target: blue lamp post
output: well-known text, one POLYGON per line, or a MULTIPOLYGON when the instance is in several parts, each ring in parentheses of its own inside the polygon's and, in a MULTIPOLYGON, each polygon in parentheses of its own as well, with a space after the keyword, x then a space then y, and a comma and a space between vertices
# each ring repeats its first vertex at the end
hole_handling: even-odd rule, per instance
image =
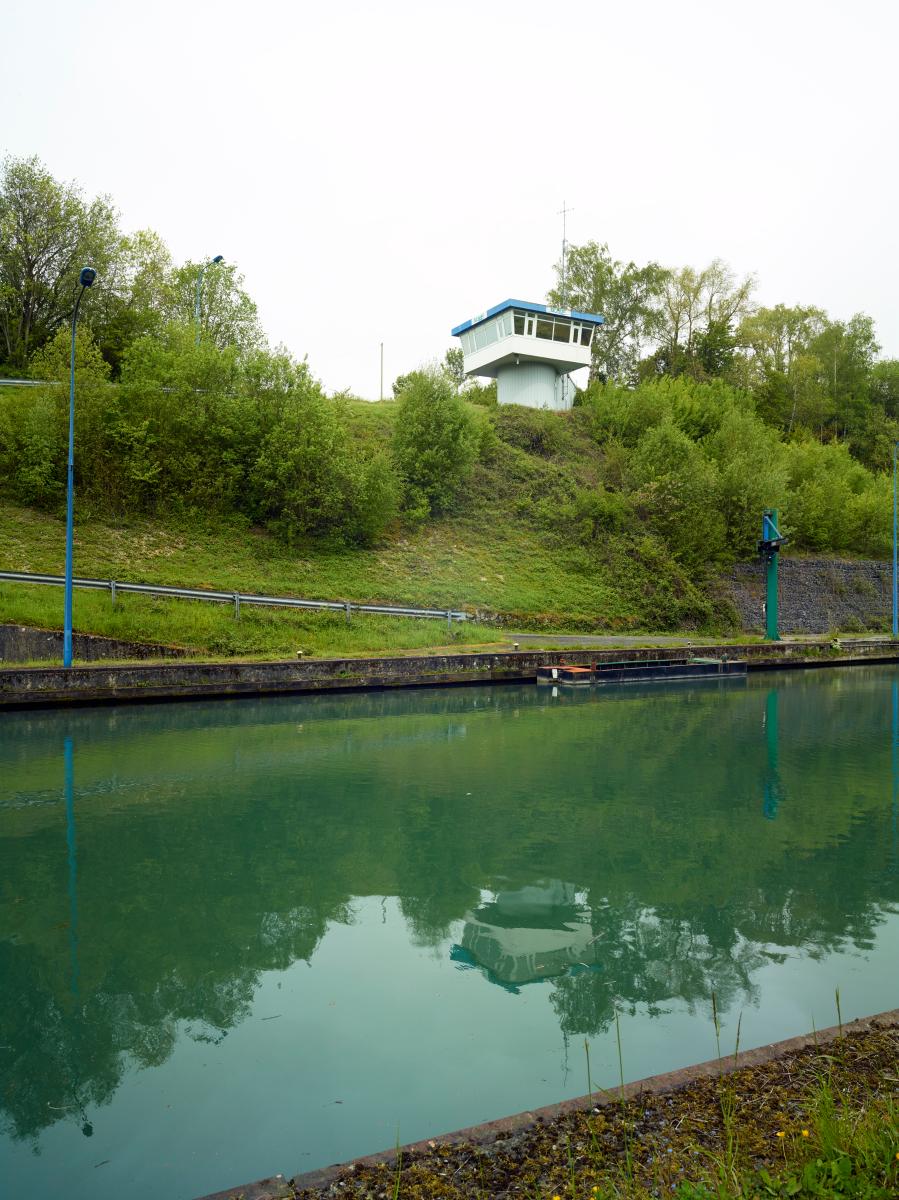
POLYGON ((81 300, 86 289, 94 284, 97 274, 94 268, 86 265, 80 272, 79 281, 81 288, 76 300, 72 316, 71 337, 69 419, 67 475, 66 551, 65 564, 64 635, 63 665, 67 668, 72 666, 72 608, 73 570, 73 477, 75 373, 76 325, 81 300))
POLYGON ((897 506, 895 499, 895 452, 899 446, 899 442, 893 442, 893 449, 893 637, 899 637, 899 585, 897 581, 897 559, 899 555, 897 551, 897 524, 895 520, 897 506))
POLYGON ((200 334, 202 283, 204 273, 207 267, 220 263, 223 259, 223 255, 216 255, 210 262, 202 265, 199 269, 197 277, 195 297, 195 308, 194 312, 195 322, 195 336, 196 344, 199 345, 200 339, 200 334))

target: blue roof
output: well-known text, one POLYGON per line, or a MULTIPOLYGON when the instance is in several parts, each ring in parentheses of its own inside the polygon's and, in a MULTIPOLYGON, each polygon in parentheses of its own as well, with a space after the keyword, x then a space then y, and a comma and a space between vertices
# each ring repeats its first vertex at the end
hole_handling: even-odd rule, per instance
POLYGON ((456 336, 511 308, 519 309, 531 312, 558 315, 597 325, 604 325, 604 317, 598 314, 584 313, 569 309, 555 308, 540 304, 512 299, 508 299, 477 315, 455 327, 451 331, 451 336, 456 336))

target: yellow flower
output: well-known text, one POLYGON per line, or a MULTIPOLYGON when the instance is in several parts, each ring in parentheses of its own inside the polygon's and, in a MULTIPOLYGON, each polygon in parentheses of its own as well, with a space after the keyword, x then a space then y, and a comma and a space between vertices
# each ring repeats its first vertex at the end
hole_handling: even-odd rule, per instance
POLYGON ((777 1131, 776 1136, 781 1139, 785 1137, 785 1132, 781 1131, 777 1131))
POLYGON ((801 1131, 801 1135, 803 1138, 807 1138, 811 1135, 809 1135, 809 1131, 806 1129, 802 1129, 801 1131))

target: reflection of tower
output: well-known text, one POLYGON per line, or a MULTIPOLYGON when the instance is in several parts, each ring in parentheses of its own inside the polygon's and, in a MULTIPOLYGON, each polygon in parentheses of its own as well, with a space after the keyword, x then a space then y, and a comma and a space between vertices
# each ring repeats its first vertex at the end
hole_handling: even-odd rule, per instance
POLYGON ((579 899, 575 885, 550 879, 514 890, 488 894, 476 910, 467 914, 461 944, 453 947, 451 957, 454 961, 483 968, 489 980, 513 991, 523 984, 563 974, 573 967, 596 967, 596 946, 587 909, 579 899))
POLYGON ((763 811, 765 818, 771 820, 776 819, 779 805, 784 796, 778 768, 778 741, 779 733, 778 710, 778 691, 774 689, 767 694, 764 724, 766 734, 767 756, 767 768, 765 777, 763 811))

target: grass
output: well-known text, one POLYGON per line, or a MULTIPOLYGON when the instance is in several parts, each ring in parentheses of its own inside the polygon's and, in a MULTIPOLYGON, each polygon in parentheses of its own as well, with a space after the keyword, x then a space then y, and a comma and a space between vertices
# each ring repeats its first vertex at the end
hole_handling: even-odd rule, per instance
MULTIPOLYGON (((344 550, 318 546, 293 551, 267 532, 238 523, 205 522, 199 518, 135 518, 118 521, 81 514, 76 522, 75 573, 131 581, 337 599, 483 611, 539 628, 624 629, 654 627, 645 598, 634 595, 634 563, 597 562, 580 547, 543 543, 527 525, 518 525, 499 514, 496 521, 485 522, 481 514, 444 519, 413 530, 401 530, 380 548, 344 550)), ((61 517, 0 502, 0 564, 8 570, 63 573, 64 523, 61 517)), ((636 573, 652 594, 651 563, 636 573)))
MULTIPOLYGON (((451 628, 442 620, 401 618, 355 613, 348 624, 343 614, 279 610, 243 604, 237 620, 230 605, 123 594, 119 594, 114 607, 105 592, 74 591, 73 624, 75 631, 96 633, 123 640, 167 644, 194 651, 206 657, 294 658, 300 650, 304 656, 365 656, 371 654, 397 654, 419 650, 456 652, 481 649, 484 644, 497 641, 497 629, 472 623, 454 623, 451 628)), ((0 584, 0 621, 49 629, 61 629, 63 597, 60 587, 0 584)))
MULTIPOLYGON (((74 629, 138 641, 181 645, 216 654, 292 655, 301 647, 314 654, 388 652, 462 642, 480 644, 504 640, 497 627, 625 632, 650 626, 648 601, 653 587, 629 564, 620 572, 593 568, 577 547, 554 548, 541 542, 527 526, 499 521, 492 526, 473 516, 458 516, 414 530, 401 531, 383 547, 351 551, 320 547, 292 550, 267 532, 236 522, 139 518, 117 521, 81 513, 76 524, 75 574, 129 581, 375 603, 403 603, 423 607, 459 608, 485 619, 468 623, 448 639, 440 622, 354 616, 352 625, 326 614, 291 614, 243 606, 238 623, 227 606, 119 595, 114 610, 104 594, 75 591, 74 629)), ((64 568, 64 521, 59 516, 0 502, 0 568, 61 574, 64 568)), ((62 600, 59 589, 0 584, 0 620, 45 628, 60 628, 62 600)))

